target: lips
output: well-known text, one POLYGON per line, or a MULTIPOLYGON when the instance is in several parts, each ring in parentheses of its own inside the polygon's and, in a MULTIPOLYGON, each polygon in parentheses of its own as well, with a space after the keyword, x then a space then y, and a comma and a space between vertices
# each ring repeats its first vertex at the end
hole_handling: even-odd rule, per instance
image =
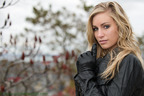
POLYGON ((102 44, 106 44, 108 40, 100 40, 99 43, 102 44))

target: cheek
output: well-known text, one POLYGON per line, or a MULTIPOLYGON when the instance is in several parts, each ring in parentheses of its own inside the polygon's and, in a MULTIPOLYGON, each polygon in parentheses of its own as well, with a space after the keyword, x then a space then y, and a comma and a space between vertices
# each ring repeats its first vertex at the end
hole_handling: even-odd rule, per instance
POLYGON ((111 39, 113 42, 117 42, 119 38, 118 32, 115 32, 112 36, 111 34, 111 39))
POLYGON ((107 37, 110 41, 111 42, 115 43, 116 42, 117 42, 119 37, 118 32, 116 29, 112 29, 110 30, 105 33, 107 37))
POLYGON ((117 27, 114 27, 110 29, 109 32, 107 32, 112 39, 115 39, 119 37, 117 27))

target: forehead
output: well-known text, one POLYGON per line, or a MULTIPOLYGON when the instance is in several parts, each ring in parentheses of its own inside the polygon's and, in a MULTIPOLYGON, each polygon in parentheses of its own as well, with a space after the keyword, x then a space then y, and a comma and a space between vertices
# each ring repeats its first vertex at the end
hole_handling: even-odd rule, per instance
POLYGON ((113 23, 114 23, 114 21, 110 15, 110 13, 108 12, 102 12, 104 13, 99 13, 94 16, 92 20, 92 25, 100 25, 106 22, 113 23))

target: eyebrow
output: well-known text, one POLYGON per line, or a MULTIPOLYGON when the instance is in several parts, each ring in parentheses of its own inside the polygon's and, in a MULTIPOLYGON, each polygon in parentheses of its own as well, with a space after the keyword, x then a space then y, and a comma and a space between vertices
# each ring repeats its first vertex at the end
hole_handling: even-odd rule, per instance
MULTIPOLYGON (((110 22, 105 22, 100 25, 102 26, 106 24, 110 22)), ((92 25, 92 27, 96 27, 98 26, 92 25)))

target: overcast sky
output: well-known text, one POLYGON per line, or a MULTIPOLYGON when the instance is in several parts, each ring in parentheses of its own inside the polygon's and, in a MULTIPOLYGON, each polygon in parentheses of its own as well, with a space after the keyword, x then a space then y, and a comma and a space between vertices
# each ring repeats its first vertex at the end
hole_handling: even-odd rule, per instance
MULTIPOLYGON (((70 9, 70 10, 77 11, 75 7, 76 5, 80 4, 79 0, 20 0, 18 3, 13 6, 8 7, 3 9, 0 9, 0 26, 2 26, 5 19, 7 15, 7 13, 10 13, 12 24, 12 26, 11 27, 7 29, 1 30, 0 31, 3 31, 3 40, 4 42, 7 41, 10 33, 14 34, 17 33, 23 32, 24 27, 28 26, 29 24, 25 22, 25 18, 29 16, 33 16, 32 11, 32 7, 40 2, 44 7, 45 8, 47 8, 49 4, 52 4, 54 9, 62 8, 60 7, 64 6, 70 9)), ((135 35, 141 36, 144 31, 144 11, 143 13, 144 7, 144 0, 114 0, 116 1, 123 7, 126 12, 128 16, 130 21, 133 28, 133 31, 137 34, 135 35)), ((106 1, 110 1, 108 0, 87 0, 87 3, 91 5, 95 5, 99 3, 99 2, 106 1)), ((2 1, 4 0, 0 0, 0 5, 2 5, 2 1)), ((12 0, 14 1, 16 0, 12 0)))

